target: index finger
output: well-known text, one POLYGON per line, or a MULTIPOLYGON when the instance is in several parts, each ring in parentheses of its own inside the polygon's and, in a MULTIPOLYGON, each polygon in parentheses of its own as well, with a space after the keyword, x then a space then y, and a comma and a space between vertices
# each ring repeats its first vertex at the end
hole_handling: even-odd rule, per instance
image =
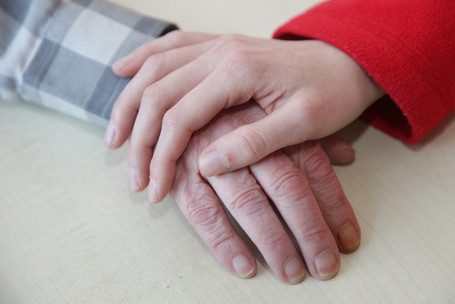
POLYGON ((251 87, 251 85, 245 85, 247 81, 251 81, 229 70, 221 70, 217 68, 205 79, 188 93, 173 107, 165 114, 159 139, 156 145, 153 157, 150 166, 150 178, 149 197, 152 202, 157 202, 162 200, 169 191, 173 179, 175 174, 175 166, 177 159, 181 156, 187 145, 193 133, 205 125, 223 109, 235 105, 249 101, 252 95, 251 91, 242 89, 245 87, 251 87))
MULTIPOLYGON (((300 283, 305 277, 305 267, 303 261, 294 244, 271 206, 267 197, 258 184, 253 175, 245 168, 223 175, 211 177, 208 180, 218 195, 237 222, 258 248, 270 267, 281 281, 292 284, 300 283)), ((271 164, 273 168, 277 163, 271 164)))
MULTIPOLYGON (((225 269, 242 278, 249 278, 255 275, 256 271, 256 261, 253 255, 242 239, 231 224, 222 204, 212 188, 198 175, 196 166, 187 163, 184 169, 182 169, 172 190, 172 194, 184 216, 202 239, 225 269)), ((183 162, 190 162, 192 159, 188 159, 183 162)))
POLYGON ((150 56, 173 49, 201 43, 213 39, 216 35, 204 33, 192 32, 187 32, 176 30, 140 46, 131 53, 115 62, 112 68, 115 74, 122 77, 131 77, 135 75, 150 56))

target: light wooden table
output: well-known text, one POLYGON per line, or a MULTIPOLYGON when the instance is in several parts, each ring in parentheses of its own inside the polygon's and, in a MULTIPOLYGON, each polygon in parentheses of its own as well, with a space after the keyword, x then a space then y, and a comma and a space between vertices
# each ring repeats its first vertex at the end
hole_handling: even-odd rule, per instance
MULTIPOLYGON (((258 276, 249 280, 238 279, 223 270, 180 213, 173 200, 169 197, 161 204, 152 206, 147 203, 146 194, 131 194, 127 182, 126 148, 111 152, 103 147, 103 129, 29 104, 1 102, 0 109, 0 303, 320 303, 455 303, 455 120, 451 118, 420 145, 411 148, 358 121, 341 133, 352 142, 357 151, 357 160, 352 166, 335 168, 361 224, 363 235, 362 247, 354 254, 342 256, 340 274, 330 282, 320 282, 309 277, 302 283, 293 287, 280 283, 265 265, 259 264, 258 276)), ((223 0, 219 1, 116 0, 142 12, 177 22, 183 29, 216 32, 237 32, 266 37, 270 35, 275 27, 318 1, 223 0)))

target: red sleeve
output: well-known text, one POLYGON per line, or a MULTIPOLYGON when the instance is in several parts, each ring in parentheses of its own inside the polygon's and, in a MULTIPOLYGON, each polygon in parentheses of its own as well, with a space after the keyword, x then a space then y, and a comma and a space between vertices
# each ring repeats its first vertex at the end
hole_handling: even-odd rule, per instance
POLYGON ((421 0, 417 1, 401 0, 333 0, 324 3, 291 20, 276 31, 274 37, 281 39, 297 39, 310 38, 325 41, 344 51, 360 64, 369 75, 388 93, 387 97, 377 102, 364 113, 364 118, 378 128, 408 143, 415 143, 438 125, 455 107, 455 0, 421 0))

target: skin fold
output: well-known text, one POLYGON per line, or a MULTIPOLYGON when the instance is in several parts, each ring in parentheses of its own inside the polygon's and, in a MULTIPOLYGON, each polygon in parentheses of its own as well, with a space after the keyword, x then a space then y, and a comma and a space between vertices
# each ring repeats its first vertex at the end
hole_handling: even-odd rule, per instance
MULTIPOLYGON (((213 177, 203 177, 197 165, 197 160, 201 151, 214 140, 245 123, 250 123, 264 116, 264 111, 253 103, 223 111, 208 125, 194 134, 188 146, 176 166, 176 173, 171 192, 182 212, 222 265, 233 274, 243 278, 253 277, 257 268, 254 256, 230 223, 227 214, 228 211, 254 243, 278 278, 285 283, 294 284, 305 279, 305 268, 317 279, 326 280, 334 277, 338 273, 340 262, 339 251, 348 253, 357 249, 360 243, 360 229, 353 211, 332 168, 329 158, 317 141, 311 141, 276 152, 251 166, 213 177), (293 244, 292 237, 296 240, 297 247, 293 244)), ((327 144, 336 150, 337 145, 327 144)))

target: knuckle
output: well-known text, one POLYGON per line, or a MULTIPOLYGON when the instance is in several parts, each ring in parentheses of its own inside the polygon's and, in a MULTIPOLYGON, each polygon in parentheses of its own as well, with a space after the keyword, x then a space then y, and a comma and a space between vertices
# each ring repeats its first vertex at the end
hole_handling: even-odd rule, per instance
POLYGON ((246 189, 242 191, 236 192, 234 196, 230 205, 230 209, 232 213, 237 215, 240 214, 247 216, 258 215, 263 213, 265 208, 264 204, 265 202, 265 198, 262 192, 258 186, 254 186, 246 189))
POLYGON ((145 69, 149 75, 154 72, 156 73, 158 71, 162 69, 162 67, 165 63, 166 54, 167 53, 163 52, 161 53, 157 53, 147 58, 144 63, 141 69, 145 69))
POLYGON ((337 183, 334 185, 324 185, 320 187, 319 192, 322 192, 330 194, 324 200, 324 204, 323 209, 326 217, 335 220, 342 220, 342 219, 354 217, 354 213, 352 208, 340 185, 337 183))
POLYGON ((314 223, 311 225, 307 225, 302 228, 301 235, 303 239, 305 242, 318 243, 326 240, 332 238, 332 236, 331 231, 323 226, 318 225, 314 225, 314 223))
POLYGON ((308 152, 303 163, 306 172, 308 172, 308 176, 311 176, 312 180, 316 181, 318 180, 325 181, 333 177, 334 172, 329 160, 326 155, 320 147, 318 141, 313 141, 307 146, 308 152))
POLYGON ((223 35, 217 38, 215 43, 212 48, 212 51, 217 52, 235 49, 238 49, 240 46, 244 44, 245 38, 244 36, 237 34, 226 34, 228 35, 223 35))
POLYGON ((266 139, 259 132, 247 125, 239 128, 234 131, 234 133, 239 139, 239 150, 242 155, 244 159, 248 159, 249 161, 253 161, 258 160, 267 155, 267 153, 271 152, 268 146, 266 139))
POLYGON ((164 114, 163 119, 163 123, 162 125, 163 131, 173 132, 177 130, 178 129, 180 129, 181 125, 179 122, 179 115, 178 111, 173 108, 171 108, 164 114))
POLYGON ((160 38, 159 39, 165 40, 167 48, 174 48, 174 47, 182 45, 182 43, 188 42, 188 33, 180 30, 176 30, 168 33, 160 38))
POLYGON ((245 37, 241 35, 233 34, 220 36, 212 47, 209 53, 212 57, 220 59, 219 64, 219 68, 225 71, 235 71, 237 72, 242 70, 249 65, 250 60, 254 60, 255 56, 251 56, 251 48, 247 42, 245 37))
POLYGON ((294 169, 290 169, 283 172, 278 172, 275 174, 276 178, 271 185, 271 189, 277 198, 286 198, 286 201, 295 202, 295 203, 303 199, 311 193, 311 190, 308 183, 304 181, 304 180, 299 171, 294 169))
POLYGON ((351 206, 345 197, 339 196, 334 198, 328 202, 327 203, 325 207, 325 216, 328 218, 332 219, 334 221, 342 221, 348 218, 352 218, 355 217, 351 206))
POLYGON ((185 33, 179 30, 175 30, 168 33, 164 36, 162 37, 164 38, 172 44, 174 44, 178 42, 183 40, 185 37, 185 33))
POLYGON ((311 145, 311 153, 308 154, 304 161, 304 169, 313 191, 318 194, 323 201, 321 202, 326 216, 332 219, 343 218, 348 214, 352 214, 352 209, 349 202, 327 157, 316 141, 308 144, 311 145))
POLYGON ((187 210, 187 217, 189 222, 198 232, 210 248, 217 250, 229 247, 228 244, 233 240, 235 236, 232 230, 227 228, 223 219, 224 215, 224 211, 221 206, 212 203, 202 204, 199 199, 199 203, 190 204, 187 210))
POLYGON ((237 48, 239 49, 234 49, 230 51, 225 55, 220 64, 220 68, 225 71, 230 71, 233 73, 240 73, 246 70, 250 69, 252 58, 250 51, 243 49, 237 48))
POLYGON ((192 202, 187 207, 188 221, 194 226, 203 227, 207 228, 205 230, 209 231, 212 227, 217 226, 221 213, 222 212, 221 207, 214 204, 207 203, 207 204, 192 202))
POLYGON ((283 244, 287 242, 286 237, 287 239, 287 234, 283 233, 281 233, 281 230, 277 229, 268 229, 269 231, 263 233, 261 238, 259 241, 261 244, 270 250, 274 250, 283 248, 283 244))
POLYGON ((140 105, 133 97, 132 92, 132 88, 129 86, 127 86, 116 101, 113 107, 111 114, 111 120, 117 121, 123 121, 123 117, 135 117, 139 109, 140 105))
POLYGON ((220 230, 211 230, 209 235, 206 239, 206 242, 209 247, 215 250, 223 250, 230 249, 230 248, 229 244, 232 243, 235 237, 234 233, 231 232, 223 229, 218 229, 220 230))
POLYGON ((165 99, 166 93, 166 91, 160 82, 155 82, 155 83, 149 86, 145 89, 143 93, 142 100, 143 102, 152 103, 153 105, 154 106, 159 107, 163 107, 164 105, 163 103, 165 99))

